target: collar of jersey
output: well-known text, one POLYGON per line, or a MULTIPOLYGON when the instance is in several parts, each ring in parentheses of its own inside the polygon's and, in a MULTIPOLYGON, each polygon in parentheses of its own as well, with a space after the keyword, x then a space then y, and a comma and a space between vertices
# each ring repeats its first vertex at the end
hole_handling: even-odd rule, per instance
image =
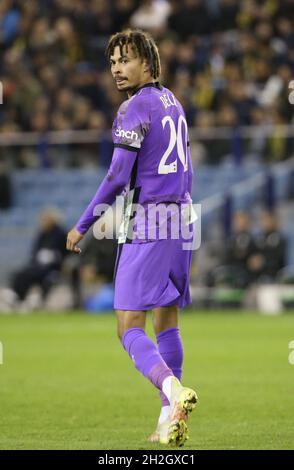
POLYGON ((132 95, 133 97, 136 94, 142 89, 146 87, 152 87, 157 88, 161 90, 162 88, 162 86, 159 81, 155 81, 157 82, 150 82, 145 84, 137 89, 136 90, 132 95))

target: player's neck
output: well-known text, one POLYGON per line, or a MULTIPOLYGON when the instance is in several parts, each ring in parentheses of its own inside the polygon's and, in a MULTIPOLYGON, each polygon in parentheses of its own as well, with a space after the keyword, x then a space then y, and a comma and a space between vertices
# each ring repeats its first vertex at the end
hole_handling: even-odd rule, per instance
POLYGON ((150 84, 157 82, 151 77, 148 79, 147 79, 139 85, 136 87, 128 91, 127 92, 128 98, 129 98, 135 94, 138 90, 146 85, 152 83, 150 84))

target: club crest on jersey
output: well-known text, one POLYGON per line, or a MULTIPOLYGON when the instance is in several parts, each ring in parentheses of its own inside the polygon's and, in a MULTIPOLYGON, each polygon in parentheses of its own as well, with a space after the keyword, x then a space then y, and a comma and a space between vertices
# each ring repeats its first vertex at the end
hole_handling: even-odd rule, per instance
POLYGON ((138 135, 135 131, 127 131, 123 130, 120 126, 116 129, 115 134, 115 136, 120 137, 121 137, 133 140, 138 140, 139 136, 138 135))

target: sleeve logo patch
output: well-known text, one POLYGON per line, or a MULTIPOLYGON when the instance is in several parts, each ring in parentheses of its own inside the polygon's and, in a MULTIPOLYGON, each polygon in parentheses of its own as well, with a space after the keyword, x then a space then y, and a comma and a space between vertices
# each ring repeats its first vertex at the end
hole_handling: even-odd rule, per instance
POLYGON ((115 136, 120 137, 121 137, 133 140, 138 140, 139 136, 138 135, 135 131, 126 131, 124 130, 120 127, 118 127, 115 132, 115 136))

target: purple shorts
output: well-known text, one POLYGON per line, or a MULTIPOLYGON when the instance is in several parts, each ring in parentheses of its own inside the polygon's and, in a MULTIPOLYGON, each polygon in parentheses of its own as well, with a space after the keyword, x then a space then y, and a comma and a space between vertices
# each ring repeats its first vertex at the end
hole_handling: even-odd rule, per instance
POLYGON ((115 273, 115 285, 114 308, 118 310, 133 310, 144 311, 163 306, 176 305, 183 307, 191 302, 189 287, 189 276, 192 252, 191 250, 183 250, 183 240, 178 240, 168 239, 164 240, 150 241, 146 243, 129 243, 119 244, 117 253, 115 273))

